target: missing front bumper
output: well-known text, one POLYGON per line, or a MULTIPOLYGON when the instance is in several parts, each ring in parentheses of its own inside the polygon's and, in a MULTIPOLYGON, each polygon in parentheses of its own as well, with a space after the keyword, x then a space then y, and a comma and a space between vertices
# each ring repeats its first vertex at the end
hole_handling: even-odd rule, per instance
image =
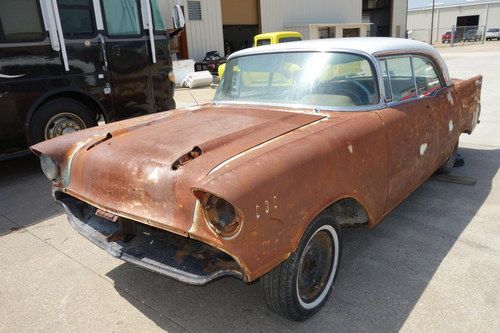
POLYGON ((178 235, 130 220, 125 221, 129 225, 134 224, 134 234, 115 241, 109 241, 113 236, 121 233, 121 224, 112 222, 95 215, 96 208, 86 203, 64 194, 56 193, 57 200, 63 205, 71 225, 82 235, 115 257, 143 268, 188 284, 197 285, 202 285, 222 276, 233 276, 243 279, 243 275, 238 264, 227 254, 202 242, 178 235))

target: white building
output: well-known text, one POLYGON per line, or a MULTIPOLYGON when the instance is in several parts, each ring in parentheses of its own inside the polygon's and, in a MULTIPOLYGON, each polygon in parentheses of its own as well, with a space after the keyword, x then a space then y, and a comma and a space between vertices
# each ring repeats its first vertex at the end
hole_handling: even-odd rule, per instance
MULTIPOLYGON (((407 0, 250 0, 179 0, 186 17, 186 31, 173 47, 177 52, 180 58, 190 58, 198 61, 202 60, 206 52, 213 50, 219 51, 223 55, 252 45, 254 35, 261 33, 286 30, 298 31, 302 33, 305 39, 336 37, 365 36, 385 36, 404 37, 405 33, 407 4, 407 0)), ((167 0, 162 3, 167 22, 171 22, 170 15, 171 5, 175 0, 167 0)))
MULTIPOLYGON (((452 30, 453 26, 458 27, 476 27, 484 34, 485 28, 500 28, 500 0, 494 1, 488 1, 450 5, 442 4, 435 6, 434 12, 433 33, 433 42, 437 42, 441 40, 441 35, 448 31, 452 30)), ((413 38, 422 40, 429 41, 432 15, 432 7, 425 7, 423 8, 408 9, 407 29, 412 31, 413 38)))

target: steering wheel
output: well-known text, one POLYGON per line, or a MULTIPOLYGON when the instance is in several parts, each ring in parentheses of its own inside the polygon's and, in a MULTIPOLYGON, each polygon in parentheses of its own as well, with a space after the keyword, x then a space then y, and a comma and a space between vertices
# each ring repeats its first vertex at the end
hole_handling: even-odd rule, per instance
MULTIPOLYGON (((363 90, 363 91, 366 95, 369 101, 372 95, 368 89, 362 84, 357 81, 351 79, 347 79, 346 81, 351 82, 355 84, 363 90)), ((360 103, 362 103, 361 100, 360 103)))

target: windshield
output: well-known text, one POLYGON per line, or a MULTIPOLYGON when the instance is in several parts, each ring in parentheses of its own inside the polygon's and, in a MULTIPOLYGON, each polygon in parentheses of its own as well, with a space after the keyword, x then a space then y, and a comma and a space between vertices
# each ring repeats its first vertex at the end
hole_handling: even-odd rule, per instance
POLYGON ((215 96, 214 101, 238 102, 309 105, 314 107, 321 106, 332 108, 345 108, 378 104, 379 99, 378 88, 373 68, 368 59, 362 56, 348 53, 298 52, 281 53, 263 54, 244 56, 231 59, 226 65, 224 76, 215 96))

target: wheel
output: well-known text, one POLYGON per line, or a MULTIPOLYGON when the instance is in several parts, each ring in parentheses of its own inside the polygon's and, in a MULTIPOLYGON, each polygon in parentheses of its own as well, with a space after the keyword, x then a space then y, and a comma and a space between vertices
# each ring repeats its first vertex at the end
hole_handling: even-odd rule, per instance
POLYGON ((446 174, 450 173, 452 170, 455 164, 456 160, 456 155, 458 148, 458 141, 451 154, 445 162, 437 171, 437 173, 446 174))
POLYGON ((340 228, 331 215, 326 213, 322 213, 312 221, 304 233, 296 252, 290 255, 290 257, 264 276, 262 280, 263 289, 268 306, 276 313, 288 319, 296 321, 302 321, 310 317, 324 306, 331 292, 336 279, 341 258, 342 244, 342 237, 340 228))
POLYGON ((95 126, 97 125, 97 120, 89 108, 82 103, 72 99, 66 98, 59 98, 50 101, 42 105, 35 113, 30 122, 28 133, 31 145, 49 139, 76 131, 95 126))

